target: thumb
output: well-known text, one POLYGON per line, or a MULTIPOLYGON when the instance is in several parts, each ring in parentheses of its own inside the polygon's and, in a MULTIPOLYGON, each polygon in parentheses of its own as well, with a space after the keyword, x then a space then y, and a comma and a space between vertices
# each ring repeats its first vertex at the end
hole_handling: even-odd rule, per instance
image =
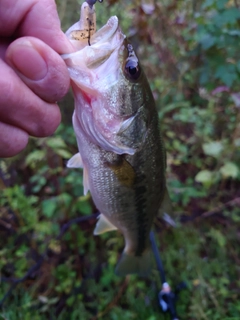
POLYGON ((11 43, 6 52, 6 62, 11 66, 26 85, 37 95, 42 99, 49 102, 54 102, 60 100, 66 93, 69 87, 70 80, 67 68, 61 57, 50 47, 42 41, 33 37, 22 37, 11 43))

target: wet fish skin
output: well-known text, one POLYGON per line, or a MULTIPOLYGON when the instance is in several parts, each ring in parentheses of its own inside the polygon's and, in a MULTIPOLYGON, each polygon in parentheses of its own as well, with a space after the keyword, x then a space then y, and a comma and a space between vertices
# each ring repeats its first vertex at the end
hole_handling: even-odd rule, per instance
MULTIPOLYGON (((105 25, 100 31, 93 35, 91 49, 86 49, 86 45, 74 54, 66 55, 64 58, 69 68, 75 100, 75 111, 73 117, 73 124, 80 154, 78 164, 83 167, 85 191, 89 188, 94 202, 101 214, 94 233, 100 234, 117 228, 122 232, 125 240, 125 248, 116 270, 117 274, 124 275, 131 273, 138 273, 142 275, 147 275, 151 266, 149 235, 154 219, 157 215, 162 203, 166 191, 165 174, 165 152, 159 128, 158 116, 153 96, 146 77, 132 47, 128 42, 117 24, 113 33, 105 25), (105 28, 110 35, 107 40, 106 34, 105 28)), ((117 17, 112 17, 109 21, 114 24, 117 17)), ((73 166, 70 159, 69 167, 73 166)))

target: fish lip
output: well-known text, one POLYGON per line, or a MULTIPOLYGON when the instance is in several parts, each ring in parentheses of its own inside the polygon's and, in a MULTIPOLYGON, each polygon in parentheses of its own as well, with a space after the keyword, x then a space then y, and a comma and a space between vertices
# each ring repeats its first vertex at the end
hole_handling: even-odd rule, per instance
MULTIPOLYGON (((122 45, 125 38, 125 36, 119 27, 119 21, 117 16, 112 16, 103 27, 98 30, 91 38, 91 46, 84 44, 80 49, 74 48, 77 50, 74 52, 65 54, 61 55, 61 56, 66 63, 68 67, 69 72, 75 69, 79 71, 79 73, 86 74, 88 73, 91 78, 91 70, 93 71, 99 67, 110 58, 114 51, 119 49, 122 45)), ((83 77, 78 77, 78 84, 86 88, 88 85, 84 80, 79 79, 83 77)), ((77 24, 74 28, 69 30, 73 31, 78 29, 77 24)), ((70 34, 67 30, 66 34, 70 39, 70 34)), ((69 39, 73 43, 77 43, 76 40, 69 39)), ((90 88, 91 84, 90 83, 88 90, 92 90, 90 88)), ((73 73, 73 79, 75 76, 73 73)), ((77 41, 78 43, 82 41, 77 41)))
POLYGON ((117 16, 113 16, 111 17, 110 17, 106 24, 103 26, 97 31, 93 35, 91 38, 91 46, 95 44, 95 43, 104 42, 109 42, 109 41, 115 34, 119 29, 119 21, 117 16))

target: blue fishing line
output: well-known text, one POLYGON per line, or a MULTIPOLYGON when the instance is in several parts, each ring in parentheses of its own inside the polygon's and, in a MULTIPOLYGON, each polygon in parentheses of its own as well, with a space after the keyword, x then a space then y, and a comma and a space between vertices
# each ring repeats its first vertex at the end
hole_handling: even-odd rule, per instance
MULTIPOLYGON (((158 270, 160 274, 162 284, 162 288, 158 295, 159 304, 163 312, 169 312, 171 316, 171 320, 180 320, 177 316, 175 305, 176 300, 177 296, 171 289, 169 285, 166 281, 166 278, 164 269, 163 265, 157 245, 153 231, 151 231, 150 234, 150 240, 152 248, 156 262, 158 270)), ((182 288, 184 287, 182 284, 182 288)))
POLYGON ((166 282, 166 278, 164 269, 161 258, 160 257, 159 251, 157 246, 155 238, 154 233, 152 230, 150 233, 150 239, 152 248, 155 258, 158 270, 160 274, 161 278, 162 284, 166 282))

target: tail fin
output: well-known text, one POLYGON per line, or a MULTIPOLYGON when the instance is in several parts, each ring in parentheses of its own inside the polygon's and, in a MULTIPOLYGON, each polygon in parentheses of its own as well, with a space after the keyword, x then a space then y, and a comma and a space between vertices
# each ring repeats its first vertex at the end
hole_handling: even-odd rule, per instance
POLYGON ((118 276, 125 276, 128 274, 132 274, 136 273, 141 276, 145 277, 148 276, 151 270, 152 263, 151 259, 152 257, 150 248, 149 248, 140 256, 138 256, 130 255, 125 252, 124 251, 117 266, 115 271, 118 276))

